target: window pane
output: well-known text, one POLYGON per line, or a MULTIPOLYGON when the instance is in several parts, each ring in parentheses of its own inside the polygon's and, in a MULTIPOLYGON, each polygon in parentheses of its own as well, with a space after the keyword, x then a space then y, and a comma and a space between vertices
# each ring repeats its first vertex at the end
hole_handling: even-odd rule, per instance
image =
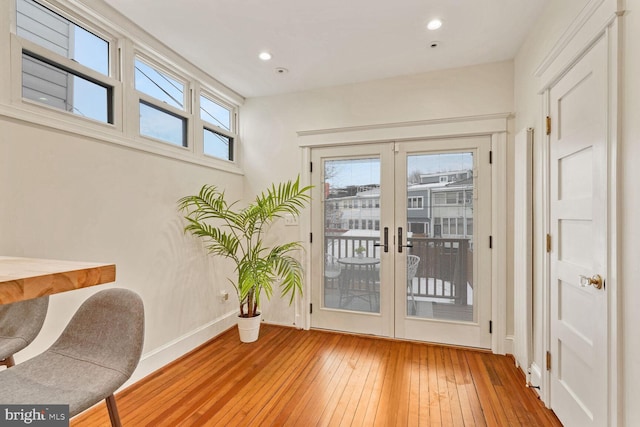
POLYGON ((474 268, 473 239, 473 220, 474 210, 473 199, 465 204, 465 195, 471 196, 474 188, 473 168, 475 163, 473 152, 452 152, 439 154, 420 154, 407 156, 407 170, 410 174, 421 178, 421 184, 417 186, 408 179, 407 196, 414 199, 413 205, 428 209, 407 210, 409 229, 415 233, 410 238, 412 246, 407 252, 407 297, 406 315, 418 318, 431 318, 464 322, 473 322, 477 305, 474 301, 473 272, 474 268), (446 308, 446 315, 437 312, 438 308, 446 308))
POLYGON ((200 98, 200 118, 205 121, 209 122, 226 130, 231 132, 231 111, 227 108, 222 106, 206 97, 201 95, 200 98))
POLYGON ((101 38, 89 32, 63 17, 31 0, 17 0, 17 35, 31 41, 56 53, 79 63, 103 74, 108 75, 109 54, 109 43, 101 38))
POLYGON ((112 122, 109 118, 110 89, 97 84, 63 69, 59 68, 27 55, 23 53, 22 60, 22 97, 39 102, 69 112, 103 122, 112 122))
POLYGON ((135 88, 139 91, 151 96, 176 108, 184 109, 184 84, 170 77, 141 61, 137 59, 135 61, 135 88))
POLYGON ((180 146, 186 147, 186 119, 179 117, 148 104, 140 101, 140 134, 146 136, 158 139, 180 146))
POLYGON ((227 160, 233 161, 233 139, 217 133, 205 128, 204 131, 204 154, 227 160))

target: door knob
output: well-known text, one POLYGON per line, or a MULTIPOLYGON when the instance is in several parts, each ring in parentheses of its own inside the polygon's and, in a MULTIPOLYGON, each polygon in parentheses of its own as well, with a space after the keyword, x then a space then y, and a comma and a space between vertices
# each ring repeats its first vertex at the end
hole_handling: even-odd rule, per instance
POLYGON ((604 284, 604 282, 602 278, 599 274, 596 274, 591 277, 580 275, 580 284, 583 288, 584 287, 592 285, 595 289, 602 289, 604 284))

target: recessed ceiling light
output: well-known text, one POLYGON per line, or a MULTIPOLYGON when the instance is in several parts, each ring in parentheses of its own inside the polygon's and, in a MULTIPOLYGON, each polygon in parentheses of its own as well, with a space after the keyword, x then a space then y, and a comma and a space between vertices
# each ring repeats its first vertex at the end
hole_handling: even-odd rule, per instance
POLYGON ((283 74, 288 73, 288 69, 281 67, 279 67, 275 69, 275 72, 278 74, 283 74))
POLYGON ((442 26, 442 22, 441 20, 436 18, 436 19, 431 20, 427 25, 427 28, 430 30, 434 30, 438 29, 442 26))
POLYGON ((264 51, 266 52, 262 52, 259 54, 259 58, 264 61, 268 61, 268 60, 272 59, 272 55, 268 52, 264 51))

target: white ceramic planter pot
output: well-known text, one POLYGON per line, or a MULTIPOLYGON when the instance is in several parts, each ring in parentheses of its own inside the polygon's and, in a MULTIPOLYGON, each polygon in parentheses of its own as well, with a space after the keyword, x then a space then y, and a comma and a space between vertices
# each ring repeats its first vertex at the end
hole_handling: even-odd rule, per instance
POLYGON ((261 320, 261 313, 257 316, 249 318, 243 317, 238 317, 238 328, 241 342, 247 343, 254 342, 258 339, 261 320))

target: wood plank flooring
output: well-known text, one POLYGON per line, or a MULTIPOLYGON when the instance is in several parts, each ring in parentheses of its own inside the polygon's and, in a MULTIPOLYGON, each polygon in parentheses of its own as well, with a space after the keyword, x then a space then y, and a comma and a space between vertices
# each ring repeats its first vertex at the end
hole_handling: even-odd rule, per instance
MULTIPOLYGON (((115 395, 123 426, 424 426, 561 426, 554 414, 543 406, 532 391, 524 386, 525 380, 510 358, 472 350, 319 331, 305 331, 263 324, 259 342, 241 345, 234 328, 115 395)), ((106 407, 103 403, 72 419, 71 426, 110 426, 106 407)))

